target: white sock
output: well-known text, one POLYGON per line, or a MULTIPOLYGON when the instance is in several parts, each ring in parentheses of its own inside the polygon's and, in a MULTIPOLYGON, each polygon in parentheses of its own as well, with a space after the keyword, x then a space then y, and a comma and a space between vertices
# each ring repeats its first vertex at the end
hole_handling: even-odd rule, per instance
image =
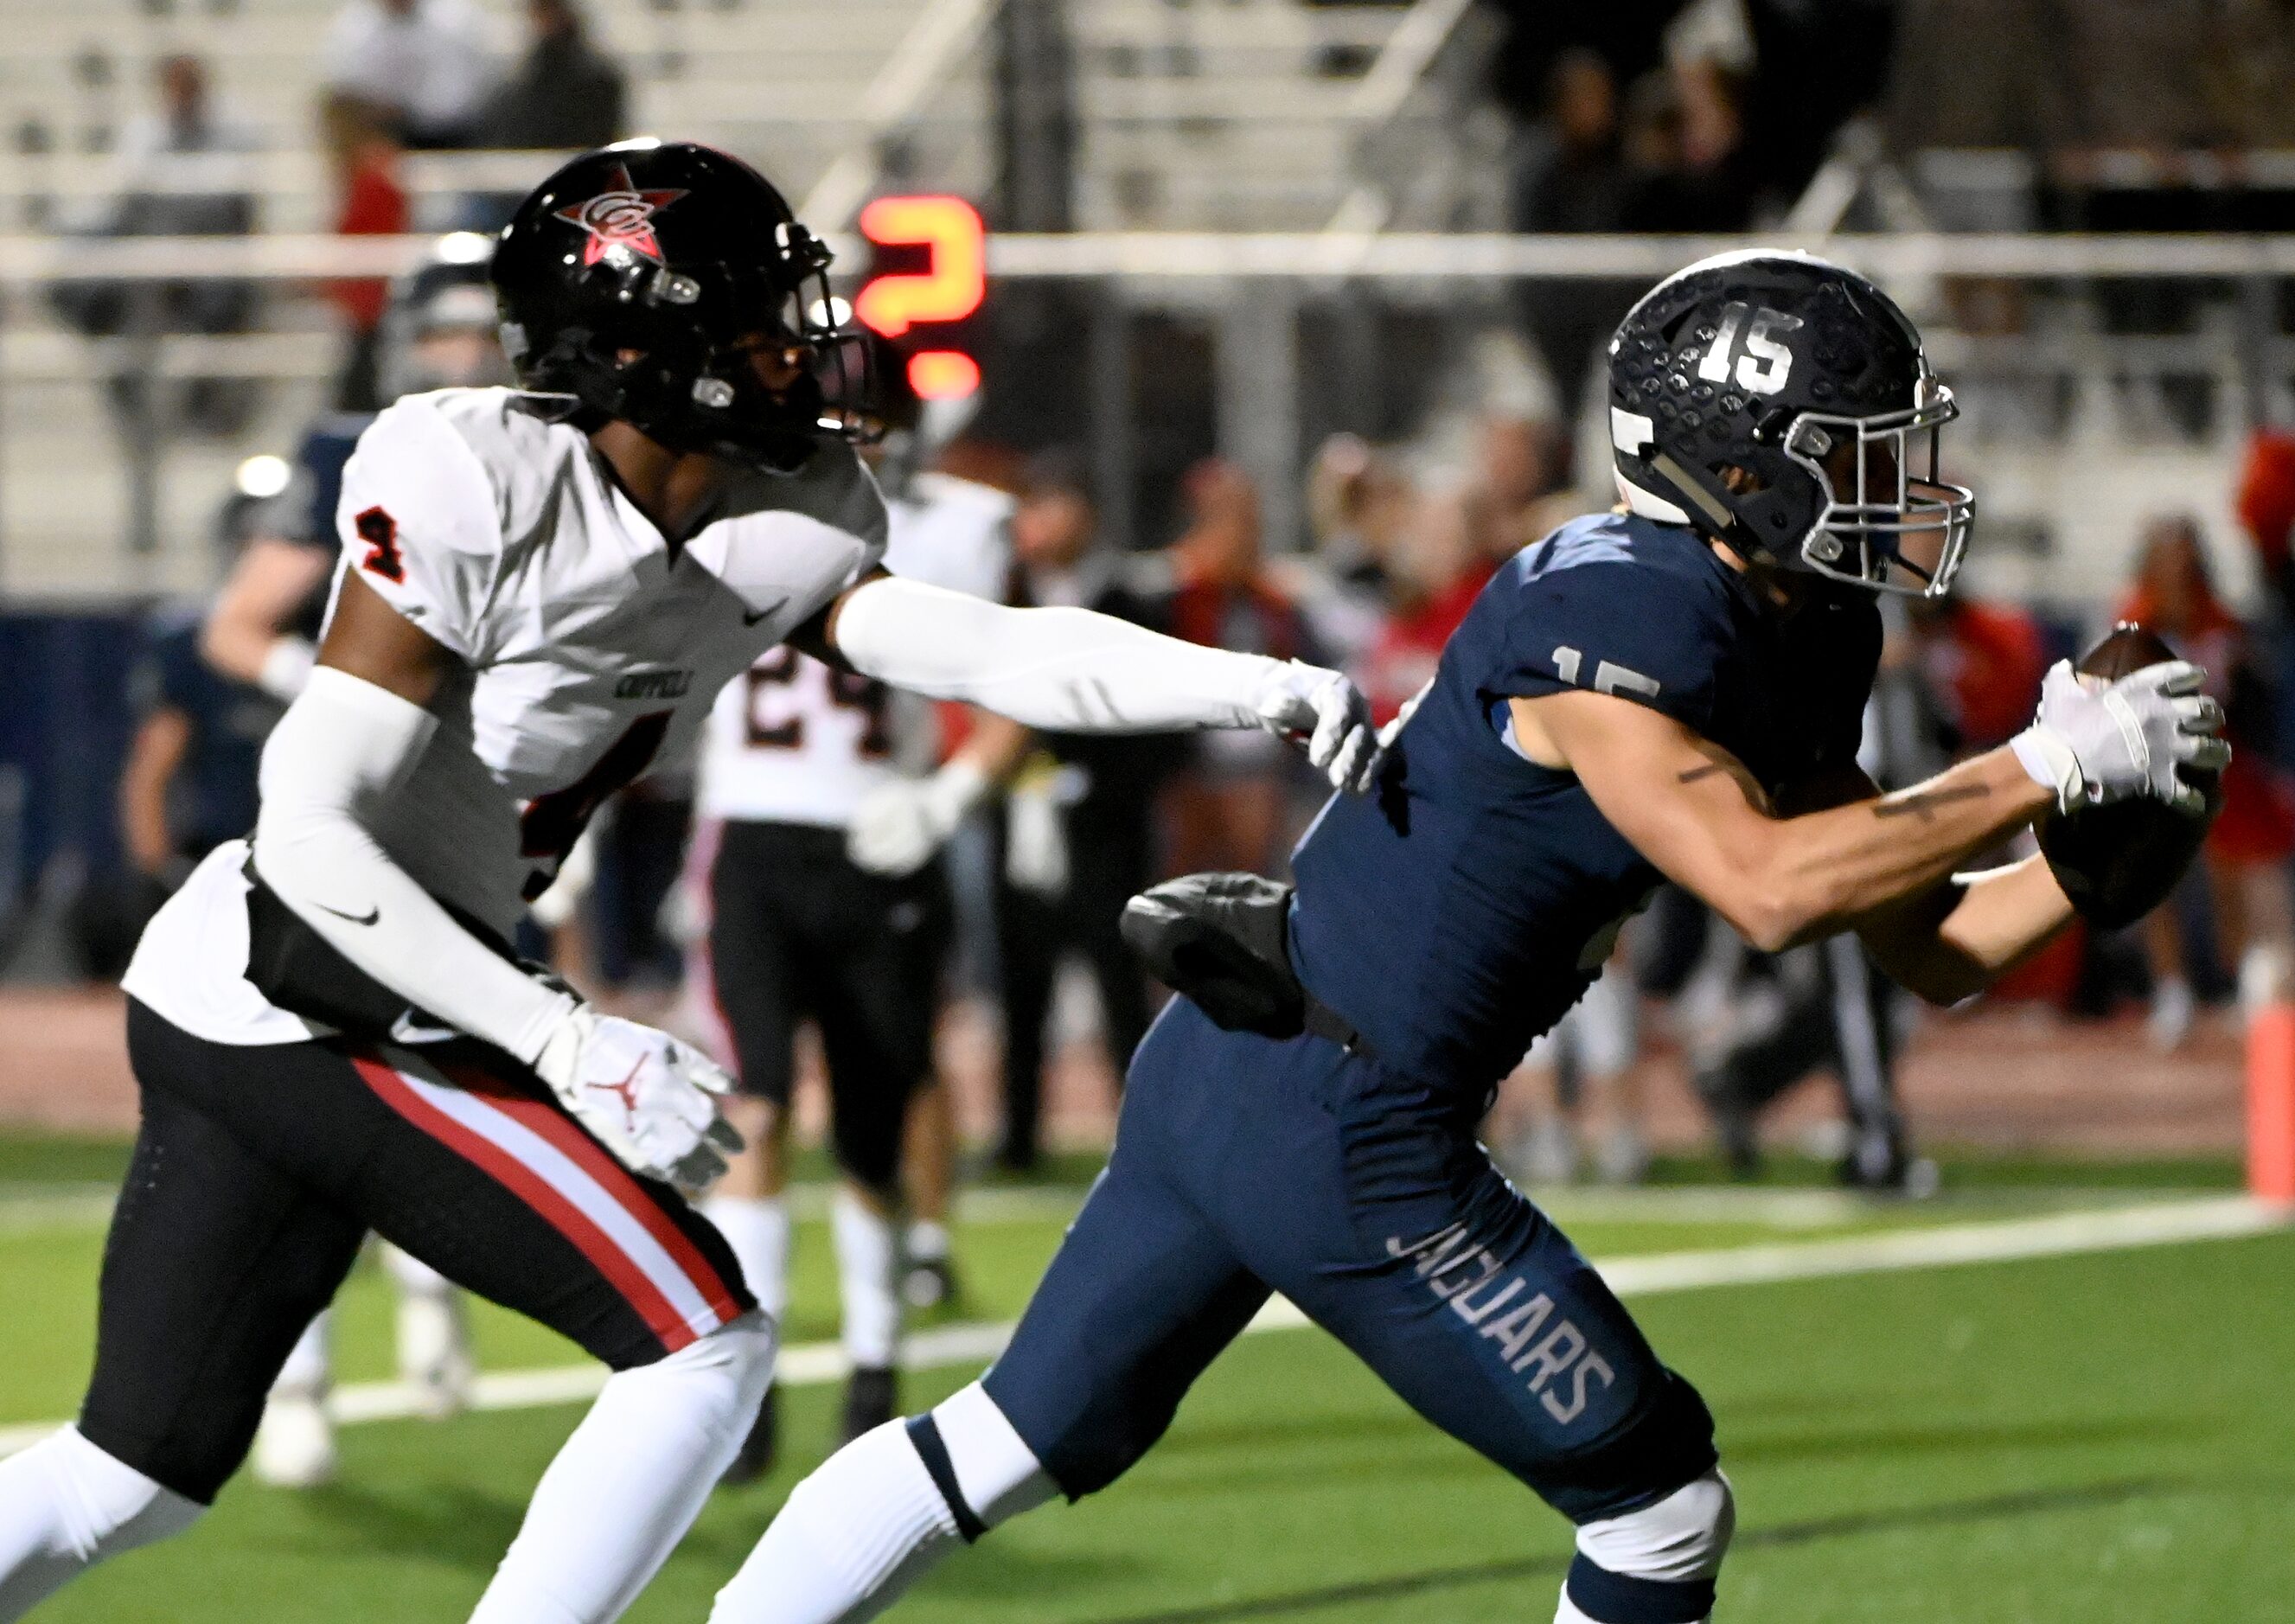
POLYGON ((426 1296, 444 1296, 451 1294, 454 1289, 451 1282, 425 1262, 397 1247, 386 1243, 380 1246, 381 1258, 387 1272, 400 1291, 408 1294, 426 1296))
MULTIPOLYGON (((798 1485, 739 1573, 718 1595, 710 1624, 857 1624, 878 1617, 960 1541, 951 1511, 907 1434, 907 1422, 896 1421, 877 1428, 842 1449, 798 1485)), ((1058 1495, 1058 1489, 997 1407, 976 1382, 933 1410, 961 1495, 983 1524, 991 1528, 1058 1495)))
POLYGON ((850 1187, 840 1185, 832 1199, 832 1230, 839 1269, 844 1348, 853 1367, 880 1368, 894 1364, 902 1315, 896 1279, 897 1256, 896 1232, 892 1220, 874 1211, 850 1187))
POLYGON ((1629 973, 1614 966, 1605 969, 1588 989, 1575 1010, 1580 1054, 1588 1072, 1597 1078, 1613 1076, 1628 1069, 1633 1063, 1638 1049, 1638 990, 1629 973))
POLYGON ((903 1238, 905 1254, 912 1261, 936 1261, 947 1259, 952 1247, 950 1231, 945 1224, 935 1220, 918 1220, 908 1225, 903 1238))
POLYGON ((0 1463, 0 1622, 17 1620, 72 1578, 102 1560, 184 1531, 205 1509, 115 1459, 68 1427, 0 1463))
POLYGON ((280 1395, 316 1399, 325 1396, 331 1383, 331 1325, 332 1310, 323 1310, 308 1325, 290 1351, 274 1383, 272 1391, 280 1395))
POLYGON ((975 1381, 931 1411, 964 1500, 987 1530, 1057 1498, 1059 1490, 993 1400, 975 1381))
MULTIPOLYGON (((1719 1572, 1735 1530, 1735 1501, 1727 1479, 1717 1467, 1658 1502, 1617 1517, 1580 1524, 1575 1539, 1579 1554, 1605 1571, 1659 1586, 1710 1585, 1719 1572)), ((1565 1582, 1555 1624, 1605 1624, 1581 1609, 1570 1594, 1565 1582)))
POLYGON ((702 1203, 701 1212, 719 1228, 733 1253, 748 1287, 762 1310, 778 1323, 784 1316, 787 1302, 791 1228, 785 1200, 780 1196, 755 1198, 717 1196, 702 1203))
POLYGON ((687 1530, 753 1423, 771 1374, 775 1330, 771 1320, 752 1313, 650 1366, 615 1374, 545 1473, 531 1501, 524 1523, 471 1619, 471 1624, 609 1624, 632 1603, 687 1530))
POLYGON ((906 1433, 904 1420, 887 1422, 840 1449, 796 1487, 738 1574, 718 1593, 710 1624, 843 1624, 876 1618, 960 1540, 951 1513, 906 1433))

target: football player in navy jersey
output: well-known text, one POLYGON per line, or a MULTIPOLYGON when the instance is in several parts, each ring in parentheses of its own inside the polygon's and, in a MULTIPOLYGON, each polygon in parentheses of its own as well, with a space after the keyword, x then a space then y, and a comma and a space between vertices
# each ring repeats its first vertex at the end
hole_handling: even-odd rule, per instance
POLYGON ((808 1624, 875 1617, 944 1551, 1030 1506, 1106 1488, 1158 1439, 1195 1378, 1278 1291, 1368 1363, 1419 1412, 1512 1473, 1578 1526, 1557 1624, 1688 1624, 1709 1618, 1735 1513, 1707 1408, 1552 1222, 1494 1171, 1474 1133, 1497 1081, 1597 974, 1619 926, 1668 877, 1696 894, 1756 944, 1770 950, 1854 928, 1893 976, 1940 1003, 1973 994, 2065 926, 2073 908, 2039 859, 1972 877, 1962 866, 2041 815, 2144 795, 2200 810, 2178 768, 2221 763, 2220 715, 2187 664, 2163 664, 2093 689, 2060 665, 2023 735, 1912 789, 1881 797, 1855 761, 1881 639, 1877 593, 1942 594, 1961 559, 1973 499, 1937 477, 1937 429, 1956 413, 1906 316, 1872 283, 1819 259, 1762 252, 1704 261, 1659 284, 1626 318, 1611 347, 1612 420, 1622 510, 1571 522, 1502 567, 1452 638, 1368 798, 1334 797, 1295 853, 1296 895, 1248 929, 1236 876, 1195 913, 1262 976, 1237 996, 1234 955, 1168 1006, 1133 1060, 1113 1155, 999 1362, 935 1411, 862 1436, 799 1486, 712 1614, 719 1624, 808 1624))

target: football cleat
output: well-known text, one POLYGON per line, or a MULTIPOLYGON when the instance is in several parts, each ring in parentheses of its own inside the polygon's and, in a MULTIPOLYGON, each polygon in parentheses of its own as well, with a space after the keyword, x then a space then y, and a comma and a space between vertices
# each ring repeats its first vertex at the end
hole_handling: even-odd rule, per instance
POLYGON ((845 1394, 841 1442, 849 1443, 894 1418, 898 1408, 898 1383, 896 1372, 889 1367, 856 1367, 851 1373, 845 1394))
POLYGON ((767 1389, 753 1424, 732 1463, 728 1466, 720 1481, 730 1487, 742 1487, 757 1481, 768 1475, 778 1459, 779 1390, 777 1386, 767 1389))
POLYGON ((902 1271, 900 1288, 902 1297, 909 1307, 922 1313, 946 1308, 956 1300, 957 1285, 951 1259, 945 1256, 911 1259, 902 1271))

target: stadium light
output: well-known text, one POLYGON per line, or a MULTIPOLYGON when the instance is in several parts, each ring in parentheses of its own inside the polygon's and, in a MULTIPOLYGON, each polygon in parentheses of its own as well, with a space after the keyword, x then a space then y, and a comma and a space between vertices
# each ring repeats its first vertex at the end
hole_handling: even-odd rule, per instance
POLYGON ((292 479, 292 469, 284 459, 274 454, 257 454, 248 457, 237 468, 234 481, 236 489, 242 495, 250 499, 264 500, 277 496, 286 490, 292 479))

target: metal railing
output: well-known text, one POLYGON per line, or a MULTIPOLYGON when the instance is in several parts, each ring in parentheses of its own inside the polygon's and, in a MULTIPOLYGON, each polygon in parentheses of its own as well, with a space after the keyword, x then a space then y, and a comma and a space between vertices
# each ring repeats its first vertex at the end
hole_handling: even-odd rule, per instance
MULTIPOLYGON (((1172 438, 1168 417, 1147 422, 1145 325, 1197 333, 1211 356, 1205 397, 1187 410, 1213 445, 1243 462, 1266 494, 1271 535, 1297 533, 1298 474, 1316 437, 1333 428, 1394 434, 1398 399, 1424 397, 1474 337, 1509 331, 1555 286, 1647 282, 1710 252, 1779 241, 1823 252, 1873 274, 1918 312, 1971 406, 1964 454, 2007 471, 1989 511, 2005 534, 2054 533, 2031 549, 2030 578, 2076 592, 2092 576, 2080 551, 2127 528, 2118 508, 2184 486, 2226 512, 2225 460, 2250 424, 2295 419, 2295 337, 2285 331, 2284 289, 2295 280, 2295 235, 1847 234, 1796 238, 1559 237, 1327 231, 1295 233, 1124 233, 997 236, 988 244, 991 287, 1075 284, 1085 438, 1116 529, 1160 471, 1145 446, 1172 438), (2194 284, 2199 316, 2178 331, 2117 332, 2098 317, 2100 290, 2131 281, 2194 284), (2007 332, 1956 324, 1956 290, 1993 281, 2020 285, 2022 323, 2007 332), (1378 330, 1401 314, 1433 338, 1398 350, 1378 330)), ((311 293, 331 279, 390 276, 417 262, 431 238, 275 236, 102 239, 0 238, 0 589, 14 593, 131 592, 195 587, 215 567, 202 539, 242 457, 290 452, 299 422, 320 407, 339 348, 311 293), (257 331, 206 335, 158 330, 84 339, 44 315, 57 290, 102 284, 150 285, 237 282, 261 289, 269 320, 257 331), (266 398, 241 428, 217 437, 152 404, 149 385, 189 388, 222 380, 259 385, 266 398)), ((843 241, 844 265, 858 266, 860 243, 843 241)))

